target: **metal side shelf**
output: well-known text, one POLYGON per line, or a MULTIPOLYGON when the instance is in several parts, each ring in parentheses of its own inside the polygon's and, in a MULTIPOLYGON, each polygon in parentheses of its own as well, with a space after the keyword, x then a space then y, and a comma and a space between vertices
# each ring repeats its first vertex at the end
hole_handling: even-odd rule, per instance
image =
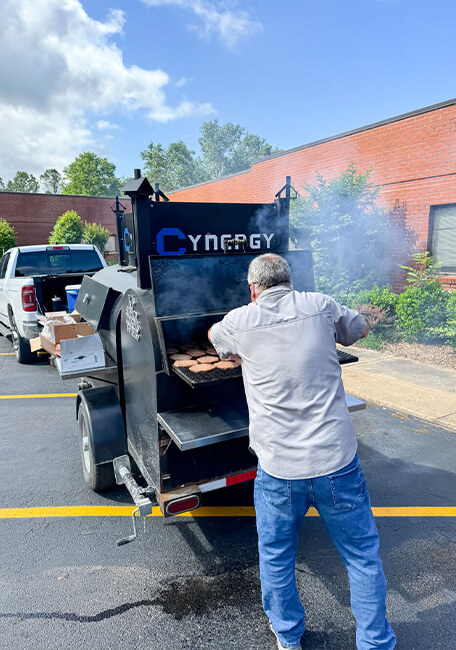
POLYGON ((80 369, 76 371, 66 372, 61 372, 61 362, 60 357, 53 357, 53 363, 58 371, 62 380, 76 379, 83 377, 105 378, 113 376, 117 374, 117 365, 112 362, 107 356, 106 359, 106 365, 101 367, 80 369))
MULTIPOLYGON (((216 403, 193 406, 177 410, 163 412, 157 414, 158 423, 165 430, 181 451, 197 448, 248 435, 249 418, 246 401, 240 400, 229 405, 216 403)), ((346 393, 345 398, 349 412, 359 411, 366 408, 366 403, 346 393)))
POLYGON ((353 412, 366 409, 366 402, 355 397, 349 394, 345 393, 345 399, 347 406, 349 412, 353 412))
POLYGON ((216 403, 193 406, 177 410, 158 413, 158 422, 176 444, 181 451, 197 448, 232 439, 247 436, 249 420, 247 406, 245 400, 239 400, 228 405, 216 403))

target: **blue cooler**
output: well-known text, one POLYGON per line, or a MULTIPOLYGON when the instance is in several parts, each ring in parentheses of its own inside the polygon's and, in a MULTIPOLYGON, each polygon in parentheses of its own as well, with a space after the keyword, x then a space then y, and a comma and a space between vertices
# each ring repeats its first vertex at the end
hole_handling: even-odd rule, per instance
POLYGON ((77 285, 69 285, 65 287, 67 298, 68 312, 71 313, 75 309, 75 305, 78 295, 81 284, 77 285))

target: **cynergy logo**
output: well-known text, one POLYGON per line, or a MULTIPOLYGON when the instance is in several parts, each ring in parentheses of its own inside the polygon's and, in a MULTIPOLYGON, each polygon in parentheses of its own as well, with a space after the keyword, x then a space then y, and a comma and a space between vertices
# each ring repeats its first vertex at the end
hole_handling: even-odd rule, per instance
POLYGON ((234 239, 244 239, 251 250, 260 250, 263 242, 268 251, 271 247, 271 242, 276 233, 254 233, 247 235, 244 233, 237 234, 228 233, 220 235, 212 234, 184 234, 179 228, 173 227, 164 227, 156 234, 156 246, 157 254, 161 255, 176 256, 184 255, 187 251, 187 246, 179 246, 179 243, 189 240, 191 244, 191 252, 195 252, 224 251, 225 240, 234 239), (171 236, 174 240, 170 240, 171 236))

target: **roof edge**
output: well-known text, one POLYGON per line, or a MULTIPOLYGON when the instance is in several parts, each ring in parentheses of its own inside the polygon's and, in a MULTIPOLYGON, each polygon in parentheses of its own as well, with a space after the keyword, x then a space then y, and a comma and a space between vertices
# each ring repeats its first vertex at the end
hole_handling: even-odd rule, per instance
POLYGON ((429 112, 441 109, 449 106, 456 105, 456 97, 449 100, 418 109, 360 127, 353 129, 331 136, 289 149, 283 151, 279 153, 257 160, 247 169, 239 171, 239 172, 201 183, 179 189, 168 193, 170 196, 175 193, 214 183, 237 176, 251 172, 253 166, 302 150, 310 148, 346 137, 384 126, 429 112))

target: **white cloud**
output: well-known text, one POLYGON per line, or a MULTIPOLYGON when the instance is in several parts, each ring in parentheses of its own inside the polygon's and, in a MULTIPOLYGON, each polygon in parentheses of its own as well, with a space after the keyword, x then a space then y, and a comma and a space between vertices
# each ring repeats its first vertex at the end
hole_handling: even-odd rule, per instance
POLYGON ((225 4, 211 0, 143 0, 144 3, 151 7, 163 5, 174 5, 182 9, 192 12, 200 21, 200 25, 189 25, 189 29, 196 32, 201 37, 209 37, 215 33, 227 47, 232 48, 242 39, 248 37, 262 29, 261 23, 250 18, 248 13, 233 6, 233 9, 228 9, 225 4))
POLYGON ((120 129, 119 125, 103 119, 96 122, 96 126, 98 130, 102 131, 111 130, 118 130, 120 129))
POLYGON ((94 150, 103 146, 90 131, 87 115, 100 117, 96 126, 102 131, 113 127, 105 117, 112 112, 128 113, 141 111, 152 120, 163 122, 191 115, 209 115, 215 111, 210 103, 200 104, 185 101, 171 107, 166 100, 165 89, 170 81, 167 73, 159 69, 152 70, 124 64, 121 50, 112 38, 121 35, 125 24, 124 14, 118 10, 112 11, 104 22, 90 18, 79 0, 0 0, 0 45, 2 54, 0 60, 0 175, 9 179, 19 168, 38 174, 48 167, 63 168, 75 155, 90 147, 94 150))

